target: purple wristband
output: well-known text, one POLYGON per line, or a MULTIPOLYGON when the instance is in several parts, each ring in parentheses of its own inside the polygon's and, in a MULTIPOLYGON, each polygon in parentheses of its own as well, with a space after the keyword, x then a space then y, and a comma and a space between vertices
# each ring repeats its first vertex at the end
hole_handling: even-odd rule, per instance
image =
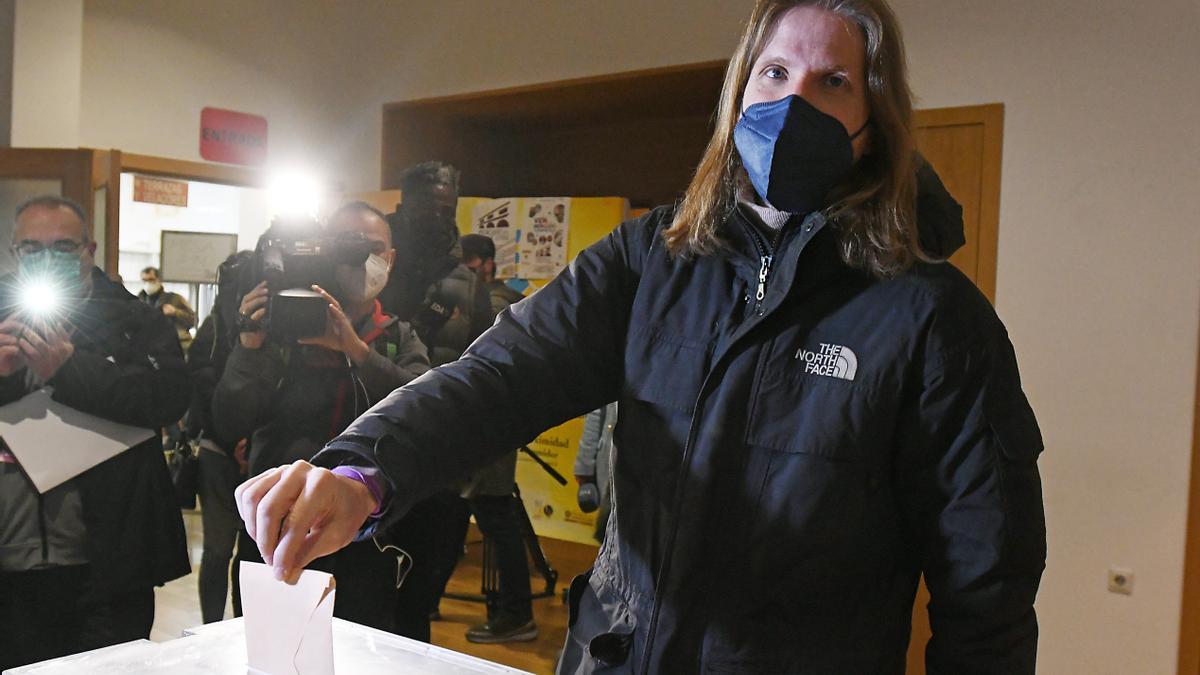
POLYGON ((371 518, 377 518, 382 514, 383 496, 383 492, 377 478, 373 476, 366 476, 357 468, 350 466, 339 466, 331 470, 331 473, 357 481, 365 485, 376 502, 376 507, 372 513, 367 517, 371 518))

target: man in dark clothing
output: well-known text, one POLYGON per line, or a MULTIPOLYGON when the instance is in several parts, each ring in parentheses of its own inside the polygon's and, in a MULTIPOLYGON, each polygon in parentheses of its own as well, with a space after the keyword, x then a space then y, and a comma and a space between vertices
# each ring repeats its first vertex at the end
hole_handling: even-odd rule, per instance
MULTIPOLYGON (((498 570, 499 582, 497 597, 488 599, 487 621, 468 630, 466 637, 471 642, 492 643, 535 640, 539 632, 533 618, 531 594, 524 528, 519 510, 524 506, 514 495, 517 454, 515 450, 471 477, 462 493, 493 553, 498 570)), ((492 311, 497 314, 525 297, 495 278, 495 247, 492 240, 484 235, 470 234, 462 237, 461 244, 464 265, 475 272, 481 285, 488 289, 492 311)))
MULTIPOLYGON (((389 218, 398 261, 380 298, 384 307, 410 322, 429 351, 431 365, 436 366, 454 361, 494 320, 487 289, 472 270, 462 264, 458 230, 455 221, 460 172, 444 162, 431 161, 409 167, 401 178, 402 202, 389 218)), ((429 616, 437 614, 438 602, 460 556, 467 527, 468 506, 456 491, 441 491, 417 507, 388 534, 413 557, 414 565, 400 594, 397 607, 397 630, 407 636, 428 640, 429 616)))
MULTIPOLYGON (((154 587, 189 573, 183 525, 157 435, 40 495, 7 448, 0 450, 0 647, 0 669, 148 637, 154 619, 154 587)), ((20 272, 0 283, 8 315, 0 324, 0 404, 8 404, 43 386, 53 387, 53 399, 70 407, 111 421, 154 430, 181 417, 191 393, 178 340, 163 316, 108 279, 93 264, 94 247, 80 207, 59 197, 38 197, 18 207, 13 244, 20 272), (53 285, 62 300, 57 312, 45 307, 23 307, 14 300, 23 285, 53 285)))
MULTIPOLYGON (((333 214, 325 231, 334 238, 366 238, 374 248, 363 266, 337 266, 338 289, 317 289, 329 302, 326 335, 301 340, 299 344, 280 344, 253 326, 264 318, 269 290, 263 282, 243 297, 239 313, 247 319, 213 394, 211 414, 220 439, 250 438, 249 475, 275 471, 312 454, 362 412, 394 390, 429 370, 426 348, 407 324, 383 312, 376 298, 385 283, 394 255, 385 216, 364 203, 352 202, 333 214)), ((393 609, 398 573, 396 555, 384 552, 373 539, 353 544, 337 554, 313 562, 312 568, 334 573, 339 583, 334 612, 338 617, 389 631, 393 630, 393 609)), ((243 536, 238 545, 237 560, 261 561, 254 543, 243 536)))
POLYGON ((223 620, 228 600, 230 565, 238 533, 241 528, 233 493, 238 483, 246 478, 246 439, 224 439, 217 435, 211 412, 212 396, 237 337, 236 315, 240 298, 233 298, 236 282, 228 283, 235 275, 234 270, 252 256, 251 251, 241 251, 230 256, 218 269, 218 296, 210 313, 200 327, 187 356, 187 366, 195 389, 187 418, 188 437, 200 445, 197 492, 202 508, 203 549, 198 583, 202 620, 207 623, 223 620))
POLYGON ((1046 529, 1037 459, 1044 448, 1006 330, 985 295, 945 259, 962 243, 962 210, 914 151, 912 103, 899 24, 885 0, 758 0, 727 69, 711 140, 681 201, 629 222, 583 252, 553 281, 507 313, 458 360, 392 394, 333 440, 313 463, 381 471, 382 487, 305 464, 238 488, 242 514, 272 524, 256 533, 283 573, 353 537, 379 505, 398 518, 408 504, 570 417, 619 399, 609 530, 592 570, 571 583, 569 632, 558 667, 559 673, 904 673, 916 590, 922 574, 931 593, 927 670, 932 673, 1031 674, 1036 670, 1038 627, 1034 603, 1046 558, 1046 529))
POLYGON ((476 273, 478 278, 488 291, 493 313, 498 316, 504 309, 524 299, 524 295, 496 277, 495 244, 491 238, 480 234, 463 235, 460 242, 463 264, 476 273))
POLYGON ((486 309, 490 306, 488 292, 472 271, 463 265, 455 214, 460 173, 452 166, 441 162, 427 162, 408 168, 402 178, 402 202, 388 219, 398 259, 379 299, 385 310, 410 323, 430 350, 430 361, 435 366, 457 359, 469 344, 491 325, 495 315, 486 309))
POLYGON ((196 313, 180 294, 164 290, 159 270, 154 267, 147 267, 141 271, 141 277, 144 287, 138 295, 139 300, 161 310, 164 315, 173 323, 182 348, 187 351, 193 339, 190 331, 196 324, 196 313))

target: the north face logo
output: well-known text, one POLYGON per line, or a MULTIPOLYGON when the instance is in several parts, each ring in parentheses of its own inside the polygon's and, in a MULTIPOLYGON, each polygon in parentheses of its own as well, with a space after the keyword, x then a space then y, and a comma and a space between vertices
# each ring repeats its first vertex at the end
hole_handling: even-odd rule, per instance
POLYGON ((840 345, 821 343, 818 351, 810 351, 803 349, 797 351, 795 358, 805 364, 805 373, 827 376, 851 381, 855 379, 858 365, 857 358, 854 352, 848 348, 840 345))

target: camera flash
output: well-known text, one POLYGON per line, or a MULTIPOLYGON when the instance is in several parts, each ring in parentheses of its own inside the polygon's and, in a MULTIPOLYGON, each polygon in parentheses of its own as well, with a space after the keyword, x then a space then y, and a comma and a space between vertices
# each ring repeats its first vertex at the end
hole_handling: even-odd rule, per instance
POLYGON ((20 290, 20 297, 19 301, 22 309, 31 316, 42 318, 51 316, 58 312, 62 303, 62 293, 56 285, 47 280, 33 280, 23 284, 20 290))

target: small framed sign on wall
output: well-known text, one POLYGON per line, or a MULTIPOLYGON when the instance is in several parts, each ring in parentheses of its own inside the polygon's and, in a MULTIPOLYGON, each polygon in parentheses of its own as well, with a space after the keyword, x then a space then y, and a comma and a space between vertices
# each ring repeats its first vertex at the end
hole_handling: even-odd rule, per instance
POLYGON ((173 231, 164 230, 161 234, 160 267, 161 280, 169 282, 211 284, 216 283, 218 266, 237 249, 238 234, 173 231))

